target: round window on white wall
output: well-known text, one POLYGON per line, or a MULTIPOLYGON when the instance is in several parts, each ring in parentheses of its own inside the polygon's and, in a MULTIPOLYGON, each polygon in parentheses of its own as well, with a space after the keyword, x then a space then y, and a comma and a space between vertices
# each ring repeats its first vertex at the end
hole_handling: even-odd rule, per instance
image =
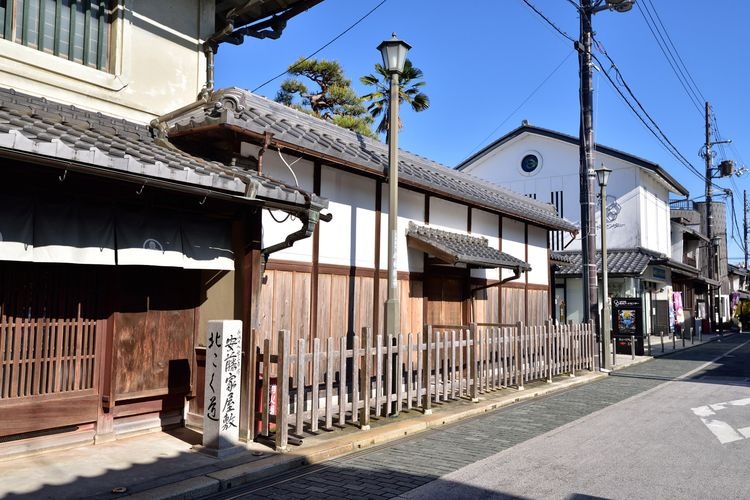
POLYGON ((532 176, 538 174, 542 167, 542 156, 536 151, 528 151, 521 156, 519 165, 521 174, 525 176, 532 176))

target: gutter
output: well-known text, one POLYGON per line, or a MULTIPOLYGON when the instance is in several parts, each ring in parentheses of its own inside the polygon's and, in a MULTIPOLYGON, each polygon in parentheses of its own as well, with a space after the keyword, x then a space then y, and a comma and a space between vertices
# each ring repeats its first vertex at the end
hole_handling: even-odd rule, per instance
POLYGON ((298 215, 302 223, 302 228, 295 232, 289 234, 283 241, 262 249, 261 252, 263 258, 262 265, 262 272, 264 271, 269 258, 271 254, 283 250, 292 246, 297 241, 310 237, 313 233, 319 221, 330 222, 332 219, 332 214, 320 214, 321 210, 328 207, 327 201, 320 201, 313 199, 310 195, 305 195, 307 202, 307 209, 298 215))

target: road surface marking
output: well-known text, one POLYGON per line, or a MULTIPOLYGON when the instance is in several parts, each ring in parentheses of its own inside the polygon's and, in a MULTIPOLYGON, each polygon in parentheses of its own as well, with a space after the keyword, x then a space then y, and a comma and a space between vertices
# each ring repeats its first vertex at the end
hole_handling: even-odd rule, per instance
POLYGON ((750 437, 750 427, 744 427, 737 430, 724 421, 712 418, 717 412, 725 409, 731 406, 743 406, 750 405, 750 397, 721 403, 713 404, 692 408, 693 412, 716 437, 723 444, 745 439, 750 437))

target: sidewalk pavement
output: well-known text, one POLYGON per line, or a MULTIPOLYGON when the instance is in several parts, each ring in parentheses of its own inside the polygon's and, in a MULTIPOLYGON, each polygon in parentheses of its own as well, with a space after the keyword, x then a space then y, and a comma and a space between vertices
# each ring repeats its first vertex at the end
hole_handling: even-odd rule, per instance
MULTIPOLYGON (((132 498, 193 498, 213 493, 244 483, 277 474, 298 466, 319 462, 361 449, 399 439, 404 436, 451 423, 521 401, 558 391, 606 377, 606 373, 582 371, 574 376, 559 376, 550 383, 542 381, 529 384, 521 391, 509 388, 482 395, 478 403, 462 400, 434 405, 432 415, 424 415, 421 410, 402 411, 398 417, 371 418, 371 429, 364 431, 352 425, 332 432, 321 431, 317 436, 306 435, 303 444, 282 455, 259 443, 249 443, 246 451, 228 458, 218 459, 193 450, 192 446, 201 442, 201 433, 185 428, 137 435, 102 444, 48 452, 0 462, 0 498, 91 498, 110 499, 128 496, 132 498)), ((649 360, 652 356, 636 356, 617 354, 614 370, 649 360)), ((665 336, 664 356, 683 349, 681 339, 668 343, 665 336)), ((704 335, 701 341, 686 340, 684 349, 718 339, 718 335, 704 335)), ((661 339, 652 340, 653 357, 661 356, 661 339)))

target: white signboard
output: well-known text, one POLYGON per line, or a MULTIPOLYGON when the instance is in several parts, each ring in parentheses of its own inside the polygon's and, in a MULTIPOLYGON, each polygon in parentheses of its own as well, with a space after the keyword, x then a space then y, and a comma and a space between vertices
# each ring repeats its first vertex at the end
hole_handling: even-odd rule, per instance
POLYGON ((203 432, 203 444, 205 452, 221 457, 243 450, 239 442, 240 381, 241 371, 242 322, 237 320, 208 321, 205 380, 205 414, 203 432))

